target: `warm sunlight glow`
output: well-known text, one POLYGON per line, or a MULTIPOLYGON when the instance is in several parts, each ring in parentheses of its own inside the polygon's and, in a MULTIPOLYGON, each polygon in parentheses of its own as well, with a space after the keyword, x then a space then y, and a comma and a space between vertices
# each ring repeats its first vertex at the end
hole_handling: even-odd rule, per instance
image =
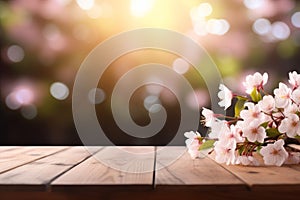
POLYGON ((212 12, 213 10, 212 6, 208 3, 202 3, 198 6, 197 10, 198 14, 203 17, 209 16, 212 12))
POLYGON ((130 5, 131 10, 131 14, 136 17, 142 17, 146 15, 152 8, 154 3, 154 0, 131 0, 131 7, 130 5))
POLYGON ((264 3, 264 0, 244 0, 244 5, 249 9, 257 9, 261 7, 264 3))
POLYGON ((76 0, 77 3, 79 7, 83 10, 89 10, 93 8, 94 4, 94 0, 76 0))

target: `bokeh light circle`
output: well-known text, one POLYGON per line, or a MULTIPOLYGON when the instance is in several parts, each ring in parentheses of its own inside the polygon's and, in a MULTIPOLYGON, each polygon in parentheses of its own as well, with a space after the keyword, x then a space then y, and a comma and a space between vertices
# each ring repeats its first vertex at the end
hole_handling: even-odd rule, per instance
POLYGON ((300 12, 296 12, 292 15, 291 20, 292 23, 295 27, 300 28, 300 12))
POLYGON ((7 52, 7 56, 10 61, 17 63, 22 61, 25 55, 23 48, 17 45, 10 45, 12 46, 8 47, 7 52))
POLYGON ((279 40, 283 40, 287 39, 290 35, 290 29, 286 23, 278 21, 279 22, 274 22, 272 25, 272 34, 275 38, 279 40))
POLYGON ((88 98, 91 103, 94 104, 98 104, 102 103, 105 99, 106 97, 105 93, 102 89, 98 88, 94 88, 90 90, 88 94, 88 98))
POLYGON ((38 114, 36 106, 32 104, 28 104, 30 105, 23 106, 21 109, 21 113, 23 117, 29 120, 34 119, 37 115, 38 114))
POLYGON ((60 82, 56 82, 52 84, 51 84, 50 88, 50 92, 53 97, 59 100, 63 100, 67 98, 69 94, 69 90, 67 86, 64 84, 60 82))
POLYGON ((190 64, 183 59, 182 58, 178 58, 174 60, 173 64, 172 68, 173 66, 174 71, 175 71, 179 74, 184 74, 189 70, 189 66, 190 64))
POLYGON ((252 28, 255 33, 260 35, 264 35, 268 34, 271 30, 271 24, 269 20, 264 18, 260 18, 256 20, 253 25, 252 28))

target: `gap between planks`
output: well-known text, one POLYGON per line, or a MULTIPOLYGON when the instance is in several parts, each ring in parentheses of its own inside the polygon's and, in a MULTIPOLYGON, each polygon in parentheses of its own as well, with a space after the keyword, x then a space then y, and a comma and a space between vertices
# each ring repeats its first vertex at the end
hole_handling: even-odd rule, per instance
POLYGON ((154 146, 154 158, 153 171, 152 186, 153 191, 154 190, 156 186, 156 171, 157 157, 157 146, 154 146))
MULTIPOLYGON (((0 175, 0 185, 1 189, 10 190, 24 190, 45 191, 47 183, 54 177, 58 174, 67 170, 72 166, 80 161, 90 155, 84 147, 76 147, 68 148, 64 147, 63 150, 58 151, 60 147, 51 147, 46 150, 50 151, 54 151, 58 152, 51 155, 52 156, 47 156, 16 168, 0 175)), ((100 148, 92 148, 90 152, 94 152, 100 148)), ((39 148, 34 148, 35 152, 38 153, 39 148)), ((89 146, 85 148, 90 148, 89 146)))
MULTIPOLYGON (((71 147, 62 147, 61 149, 55 150, 54 151, 51 149, 55 147, 46 146, 48 147, 34 147, 30 146, 32 147, 22 147, 10 149, 9 147, 8 153, 9 155, 6 154, 6 157, 8 157, 8 161, 4 161, 6 162, 10 162, 10 165, 12 166, 7 165, 9 166, 4 167, 4 169, 0 170, 0 175, 12 170, 37 161, 44 158, 48 157, 66 150, 70 148, 71 147), (23 161, 21 160, 16 160, 16 164, 12 165, 11 163, 15 157, 22 156, 24 156, 25 153, 29 153, 28 156, 28 158, 23 161), (36 152, 37 149, 42 149, 47 151, 45 152, 43 152, 44 155, 37 155, 41 153, 40 152, 36 152), (37 156, 36 158, 32 158, 29 156, 37 156), (47 153, 48 149, 50 151, 47 153)), ((8 152, 5 150, 3 151, 0 152, 3 153, 8 152)))
POLYGON ((132 147, 121 146, 123 147, 106 147, 100 152, 75 167, 56 179, 56 180, 52 182, 51 186, 54 191, 68 191, 77 190, 78 186, 88 186, 88 188, 84 187, 84 189, 102 188, 104 190, 108 189, 108 186, 114 185, 114 188, 132 189, 134 188, 153 189, 153 181, 155 149, 155 146, 139 147, 138 146, 132 147))
MULTIPOLYGON (((217 163, 213 159, 209 157, 210 160, 218 165, 238 179, 252 190, 254 185, 256 189, 260 189, 265 188, 272 186, 272 182, 270 180, 273 180, 274 177, 278 176, 277 170, 288 172, 288 171, 292 172, 292 170, 280 168, 272 167, 267 167, 267 169, 263 167, 247 167, 231 166, 227 166, 221 165, 217 163), (269 180, 265 180, 261 186, 256 182, 251 182, 252 179, 256 177, 263 179, 263 177, 259 177, 258 175, 265 174, 265 171, 269 173, 274 172, 274 175, 267 174, 269 179, 269 180), (256 175, 255 173, 259 173, 256 175)), ((56 180, 77 167, 88 160, 92 156, 90 155, 79 162, 74 164, 70 167, 61 172, 50 179, 49 183, 47 183, 47 190, 51 190, 52 186, 51 184, 56 180)), ((153 153, 154 157, 153 156, 152 185, 152 189, 156 189, 157 183, 158 174, 157 173, 157 169, 159 164, 159 155, 157 155, 158 147, 154 147, 153 153)), ((65 148, 50 154, 44 155, 40 157, 10 169, 7 171, 21 167, 24 165, 38 161, 49 156, 57 154, 71 148, 66 146, 65 148)), ((298 179, 293 179, 293 182, 288 183, 288 182, 282 182, 282 184, 287 184, 286 187, 291 186, 289 185, 294 183, 295 187, 299 187, 300 182, 297 182, 298 179)), ((105 149, 109 149, 109 147, 105 147, 107 148, 98 149, 97 153, 105 149)), ((105 153, 107 157, 110 157, 110 154, 105 153)), ((172 154, 171 149, 167 150, 172 154)), ((282 186, 278 184, 274 186, 282 186)), ((281 174, 283 173, 279 173, 279 175, 281 174)), ((284 180, 288 181, 288 179, 284 180)), ((283 167, 286 168, 288 167, 283 167)), ((298 169, 299 172, 299 168, 298 169)))
POLYGON ((52 182, 53 182, 58 178, 66 173, 70 170, 71 170, 77 166, 84 162, 88 159, 90 158, 97 153, 103 150, 105 148, 100 147, 102 148, 100 148, 97 150, 91 153, 90 151, 90 155, 85 158, 79 162, 73 165, 69 168, 57 175, 51 179, 50 180, 46 185, 46 191, 51 192, 52 190, 51 186, 52 182))

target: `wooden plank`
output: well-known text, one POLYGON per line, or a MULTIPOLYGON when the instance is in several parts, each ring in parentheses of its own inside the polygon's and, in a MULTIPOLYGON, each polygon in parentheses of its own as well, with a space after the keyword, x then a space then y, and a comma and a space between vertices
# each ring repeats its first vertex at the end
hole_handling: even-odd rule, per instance
POLYGON ((63 150, 67 148, 68 147, 20 147, 18 148, 2 148, 3 151, 0 154, 0 174, 15 168, 39 159, 52 154, 63 150))
POLYGON ((0 146, 0 156, 1 154, 1 153, 11 151, 19 148, 21 147, 15 146, 0 146))
POLYGON ((92 155, 93 155, 103 149, 103 147, 101 146, 82 146, 83 148, 84 149, 92 155))
MULTIPOLYGON (((256 167, 220 165, 210 158, 192 160, 187 153, 185 147, 173 147, 157 148, 156 165, 157 173, 153 174, 155 156, 153 147, 106 147, 102 149, 92 157, 85 151, 85 147, 74 147, 67 150, 37 159, 7 172, 0 174, 0 199, 69 199, 185 199, 192 199, 197 198, 209 200, 224 199, 242 199, 246 200, 261 199, 296 199, 299 194, 299 165, 290 165, 282 167, 256 167), (155 175, 155 189, 152 188, 153 175, 155 175), (44 192, 47 187, 52 192, 44 192)), ((11 150, 11 155, 19 156, 22 161, 21 147, 18 151, 11 150)), ((93 153, 98 151, 100 147, 93 147, 89 150, 93 153)), ((26 149, 24 155, 36 154, 30 150, 26 149)), ((55 148, 62 149, 67 147, 55 148)))
POLYGON ((239 179, 230 173, 218 164, 209 158, 205 158, 192 160, 188 152, 184 152, 184 154, 179 158, 177 156, 187 149, 185 147, 167 147, 166 150, 160 151, 160 148, 158 148, 157 153, 157 164, 156 168, 159 169, 156 173, 155 185, 157 189, 169 187, 169 188, 182 189, 182 188, 189 189, 195 188, 198 190, 207 190, 211 189, 214 190, 218 187, 218 190, 226 189, 241 190, 247 190, 246 185, 239 179), (172 160, 175 160, 175 163, 171 163, 172 160))
POLYGON ((286 167, 289 167, 300 172, 300 165, 298 164, 294 164, 296 165, 286 165, 286 167))
POLYGON ((263 200, 267 199, 278 200, 295 200, 299 198, 299 196, 293 196, 288 193, 285 195, 277 191, 268 191, 259 193, 255 193, 248 191, 228 191, 218 192, 217 190, 213 191, 206 191, 192 190, 186 187, 186 190, 182 190, 174 189, 173 191, 169 191, 163 192, 154 190, 144 190, 138 189, 131 190, 127 188, 126 190, 118 190, 107 194, 103 194, 103 189, 93 192, 86 192, 85 189, 78 187, 78 190, 66 193, 67 192, 41 192, 37 191, 33 192, 24 191, 16 192, 0 192, 0 196, 1 200, 20 200, 18 199, 27 200, 39 199, 46 200, 112 200, 116 199, 125 200, 170 200, 168 199, 175 200, 195 199, 198 200, 228 200, 226 199, 235 200, 263 200))
POLYGON ((294 144, 289 144, 288 146, 292 148, 297 151, 300 151, 300 145, 294 144))
POLYGON ((58 178, 51 183, 52 189, 55 191, 63 191, 71 189, 77 190, 80 188, 81 192, 84 189, 94 189, 99 192, 104 190, 102 188, 110 189, 114 191, 131 188, 137 188, 142 189, 146 187, 152 188, 154 161, 154 147, 105 147, 105 148, 93 156, 58 178), (98 190, 100 186, 102 190, 98 190))
POLYGON ((300 172, 292 167, 286 166, 277 167, 273 166, 244 166, 238 165, 232 166, 222 165, 222 166, 245 182, 250 188, 252 190, 260 190, 264 191, 268 190, 289 191, 293 192, 296 190, 300 190, 300 172))
MULTIPOLYGON (((71 168, 75 165, 91 155, 84 147, 73 147, 63 151, 41 159, 35 161, 19 167, 2 174, 0 174, 0 188, 7 190, 9 189, 26 190, 45 190, 49 183, 58 176, 71 168)), ((62 148, 55 148, 54 146, 53 150, 56 151, 62 148)))

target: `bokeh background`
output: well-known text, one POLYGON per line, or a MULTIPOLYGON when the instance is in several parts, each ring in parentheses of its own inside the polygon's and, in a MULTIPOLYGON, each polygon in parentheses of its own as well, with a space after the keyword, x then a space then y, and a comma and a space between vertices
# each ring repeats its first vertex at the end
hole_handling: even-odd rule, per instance
MULTIPOLYGON (((268 85, 270 89, 276 87, 279 81, 286 81, 288 72, 292 70, 300 71, 300 2, 292 0, 228 0, 224 1, 212 0, 163 0, 12 0, 8 1, 0 1, 0 47, 1 58, 0 69, 0 110, 1 114, 0 145, 81 145, 74 125, 72 115, 72 89, 76 73, 84 59, 92 49, 102 41, 121 32, 143 27, 163 28, 178 31, 195 40, 205 48, 218 67, 227 86, 238 92, 243 92, 242 81, 246 75, 256 71, 269 73, 270 80, 268 85)), ((110 98, 114 85, 123 74, 138 65, 153 62, 165 64, 186 78, 194 88, 198 99, 196 106, 188 95, 184 98, 192 110, 199 106, 210 107, 210 101, 206 86, 201 77, 186 61, 176 55, 158 50, 140 50, 123 56, 113 62, 99 82, 99 86, 91 91, 87 97, 96 108, 100 124, 116 145, 162 145, 168 142, 177 129, 180 122, 180 112, 178 102, 175 97, 168 89, 155 85, 151 85, 139 88, 131 98, 130 110, 133 120, 141 126, 149 124, 148 112, 155 112, 155 104, 161 104, 166 108, 168 115, 167 123, 156 137, 141 139, 129 137, 118 128, 113 119, 110 107, 110 98)), ((199 122, 199 131, 205 131, 199 122)), ((147 73, 141 77, 147 79, 147 73)), ((184 144, 184 140, 177 143, 184 144)))

